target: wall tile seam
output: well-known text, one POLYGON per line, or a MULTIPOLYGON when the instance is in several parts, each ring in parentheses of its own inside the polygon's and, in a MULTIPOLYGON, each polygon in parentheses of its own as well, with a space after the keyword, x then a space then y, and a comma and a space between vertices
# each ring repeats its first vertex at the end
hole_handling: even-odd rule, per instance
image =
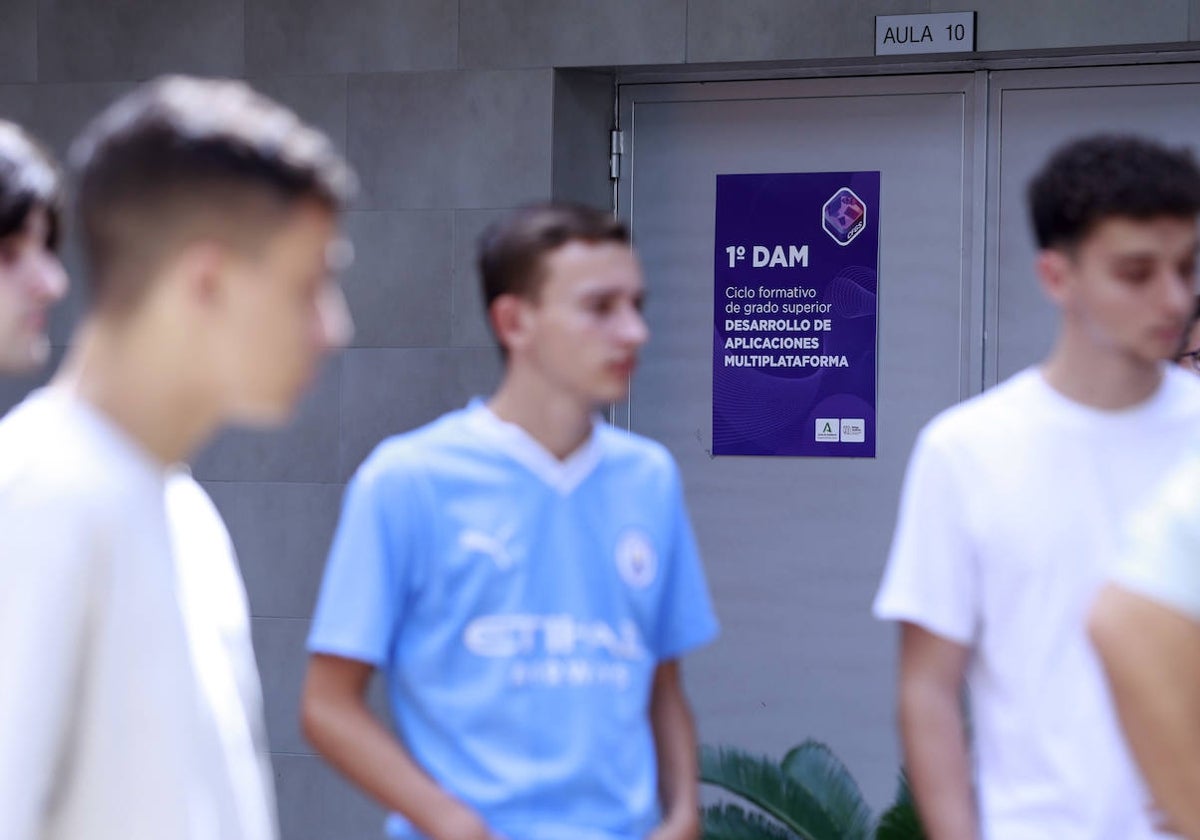
MULTIPOLYGON (((956 54, 897 56, 880 56, 870 53, 811 56, 796 54, 785 57, 758 58, 744 57, 721 59, 707 58, 686 62, 687 66, 676 64, 632 65, 615 66, 613 71, 635 74, 632 84, 695 83, 706 84, 729 81, 766 81, 780 79, 825 77, 828 70, 836 71, 835 76, 853 77, 868 76, 922 75, 967 72, 960 64, 975 63, 975 70, 1001 70, 1028 69, 1022 66, 1011 66, 1013 61, 1024 60, 1036 62, 1030 69, 1054 69, 1060 67, 1092 67, 1078 60, 1096 59, 1100 67, 1113 66, 1112 59, 1129 59, 1175 52, 1194 53, 1200 44, 1200 30, 1196 35, 1181 39, 1136 42, 1097 42, 1059 46, 1002 47, 956 54), (702 74, 694 78, 670 75, 675 67, 702 74), (642 72, 662 73, 666 79, 648 79, 637 77, 642 72), (793 70, 818 70, 816 77, 806 73, 795 76, 786 73, 793 70), (761 78, 748 76, 746 72, 760 66, 764 73, 761 78), (723 70, 733 74, 728 78, 711 76, 723 70), (921 66, 906 66, 906 62, 914 62, 921 66), (1054 60, 1065 60, 1067 64, 1056 64, 1054 60), (998 61, 1005 66, 993 66, 998 61)), ((1152 59, 1152 63, 1195 62, 1195 57, 1187 56, 1152 59)), ((586 67, 554 68, 572 70, 605 69, 586 67)))
MULTIPOLYGON (((464 351, 487 350, 496 349, 494 344, 473 343, 475 344, 452 344, 416 347, 372 347, 352 348, 356 354, 377 354, 397 352, 430 354, 428 353, 439 353, 447 351, 464 351)), ((327 484, 343 484, 346 482, 320 482, 327 484)), ((230 483, 241 483, 234 481, 230 483)), ((289 483, 287 482, 275 482, 279 483, 289 483)))
MULTIPOLYGON (((517 205, 502 207, 491 205, 481 205, 458 206, 446 204, 427 204, 423 206, 410 203, 395 203, 389 204, 377 200, 370 204, 360 204, 350 207, 347 212, 358 213, 433 213, 514 210, 524 205, 517 205)), ((549 197, 548 187, 543 196, 549 197)), ((533 197, 531 201, 537 200, 533 197)))
POLYGON ((343 212, 343 216, 352 216, 372 214, 415 215, 426 215, 431 214, 446 215, 458 212, 460 208, 403 208, 369 207, 358 208, 354 207, 347 207, 343 212))
MULTIPOLYGON (((328 77, 343 77, 363 72, 361 71, 333 70, 329 69, 310 72, 296 72, 292 71, 282 72, 273 72, 269 70, 258 69, 252 72, 245 72, 241 78, 252 82, 256 79, 310 79, 328 77)), ((398 73, 403 73, 408 71, 390 71, 398 73)))
MULTIPOLYGON (((344 415, 343 409, 345 402, 344 391, 346 375, 344 365, 346 355, 342 352, 336 355, 337 369, 337 384, 336 407, 337 411, 336 434, 334 443, 333 464, 336 475, 341 476, 346 475, 342 469, 341 456, 342 444, 345 438, 344 415)), ((339 482, 328 482, 334 484, 339 482)), ((343 297, 343 306, 345 302, 343 297)))
POLYGON ((691 62, 690 53, 690 13, 692 0, 686 0, 684 8, 684 26, 683 49, 683 64, 687 64, 691 62))
POLYGON ((307 623, 311 621, 311 615, 302 617, 292 616, 266 616, 254 615, 253 612, 250 616, 251 622, 258 621, 278 621, 301 622, 307 623))
MULTIPOLYGON (((547 63, 537 64, 492 64, 464 65, 457 69, 468 72, 529 71, 545 70, 560 71, 592 71, 598 73, 613 73, 620 70, 645 66, 644 61, 635 63, 598 63, 576 64, 547 63)), ((659 67, 681 67, 687 64, 687 60, 655 62, 652 66, 659 67)))
MULTIPOLYGON (((438 68, 395 71, 391 70, 352 71, 342 73, 312 74, 316 75, 345 75, 348 80, 368 80, 376 78, 391 78, 404 79, 423 76, 466 76, 490 73, 522 73, 529 74, 550 71, 557 69, 570 70, 587 69, 591 67, 574 67, 560 68, 549 65, 542 66, 480 68, 468 67, 438 68)), ((605 70, 601 66, 600 71, 605 70)))
POLYGON ((317 752, 303 752, 280 750, 269 749, 268 754, 272 756, 306 758, 322 758, 317 752))
POLYGON ((463 67, 462 56, 463 27, 462 24, 462 0, 457 0, 456 7, 456 19, 455 23, 456 35, 455 49, 456 53, 455 58, 455 66, 460 69, 463 67))
MULTIPOLYGON (((375 77, 408 77, 428 75, 464 75, 497 72, 524 72, 529 73, 551 70, 579 70, 594 69, 599 72, 620 70, 622 65, 604 66, 585 65, 560 67, 556 65, 498 66, 427 68, 404 70, 362 70, 344 71, 330 70, 308 73, 275 73, 260 69, 250 72, 244 62, 241 72, 231 76, 252 83, 257 79, 307 79, 333 77, 345 77, 348 81, 356 78, 367 79, 375 77)), ((171 71, 154 72, 141 75, 119 76, 90 75, 86 78, 73 79, 65 78, 43 79, 39 67, 35 80, 0 81, 0 88, 15 87, 77 86, 122 84, 137 85, 166 74, 171 71)), ((667 66, 681 66, 682 63, 671 63, 667 66)))
MULTIPOLYGON (((484 344, 425 343, 420 344, 391 344, 357 345, 346 349, 355 352, 364 351, 385 350, 406 351, 451 350, 464 349, 477 349, 491 346, 484 344)), ((441 287, 444 288, 450 284, 446 283, 441 287)))
MULTIPOLYGON (((449 322, 451 329, 451 337, 453 341, 454 326, 457 322, 457 313, 458 309, 457 300, 459 296, 454 293, 459 276, 458 256, 460 243, 458 211, 452 211, 450 217, 451 234, 450 239, 450 289, 451 287, 449 314, 449 322)), ((461 15, 461 0, 459 0, 459 7, 461 15)))
MULTIPOLYGON (((337 410, 337 442, 335 456, 335 464, 338 476, 345 476, 350 475, 346 468, 344 452, 346 437, 345 413, 344 408, 347 399, 346 390, 348 377, 344 365, 350 347, 338 354, 342 365, 339 371, 338 381, 337 410)), ((347 113, 346 140, 347 146, 349 146, 349 114, 350 110, 349 99, 349 91, 347 91, 346 102, 347 113)), ((342 481, 343 488, 348 485, 348 479, 342 481)), ((349 317, 353 317, 352 310, 349 317)))
POLYGON ((247 7, 252 0, 242 0, 238 5, 241 18, 241 68, 240 77, 244 79, 248 79, 250 75, 250 67, 248 51, 247 22, 247 7))
POLYGON ((449 208, 449 211, 456 215, 460 213, 489 212, 497 212, 502 211, 506 212, 520 209, 525 205, 519 204, 500 205, 473 207, 463 207, 449 208))

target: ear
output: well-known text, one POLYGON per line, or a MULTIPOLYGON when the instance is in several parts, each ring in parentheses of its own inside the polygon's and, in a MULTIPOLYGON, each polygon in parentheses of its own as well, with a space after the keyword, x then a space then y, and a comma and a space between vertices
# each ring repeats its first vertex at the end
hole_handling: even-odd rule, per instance
POLYGON ((222 300, 228 251, 223 245, 209 240, 198 240, 184 246, 170 263, 170 272, 176 282, 177 289, 187 303, 207 309, 222 300))
POLYGON ((493 331, 501 345, 510 352, 527 345, 530 339, 531 318, 528 301, 516 295, 504 294, 496 298, 491 305, 488 315, 493 331))
POLYGON ((1071 296, 1072 288, 1071 258, 1061 251, 1054 249, 1045 249, 1040 251, 1035 261, 1035 269, 1044 292, 1051 300, 1061 308, 1066 306, 1071 296))

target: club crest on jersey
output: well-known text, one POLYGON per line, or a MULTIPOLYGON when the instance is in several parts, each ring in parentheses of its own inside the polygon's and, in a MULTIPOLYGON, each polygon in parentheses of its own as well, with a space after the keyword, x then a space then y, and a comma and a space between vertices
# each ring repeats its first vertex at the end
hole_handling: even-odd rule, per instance
POLYGON ((658 561, 657 555, 646 533, 640 529, 633 528, 626 531, 618 541, 615 556, 616 564, 619 574, 626 584, 635 589, 643 589, 648 587, 656 580, 658 561))

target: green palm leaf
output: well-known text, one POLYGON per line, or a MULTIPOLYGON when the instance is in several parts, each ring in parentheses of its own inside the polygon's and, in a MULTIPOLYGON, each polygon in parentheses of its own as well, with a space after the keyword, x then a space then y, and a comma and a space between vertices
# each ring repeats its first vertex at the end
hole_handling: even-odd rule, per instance
POLYGON ((759 814, 750 812, 735 804, 725 803, 704 808, 702 814, 703 840, 797 840, 797 836, 759 814))
POLYGON ((895 803, 881 815, 876 832, 876 840, 925 840, 925 835, 911 793, 906 775, 902 771, 895 803))
POLYGON ((702 746, 700 752, 700 778, 702 782, 718 786, 746 800, 768 815, 776 819, 803 840, 847 840, 841 828, 830 816, 826 807, 810 792, 790 777, 776 764, 764 757, 757 757, 739 749, 702 746))
POLYGON ((781 765, 787 776, 810 793, 823 807, 830 822, 837 827, 843 840, 865 840, 869 837, 873 821, 872 811, 866 803, 859 787, 845 766, 825 744, 810 739, 788 752, 781 765))

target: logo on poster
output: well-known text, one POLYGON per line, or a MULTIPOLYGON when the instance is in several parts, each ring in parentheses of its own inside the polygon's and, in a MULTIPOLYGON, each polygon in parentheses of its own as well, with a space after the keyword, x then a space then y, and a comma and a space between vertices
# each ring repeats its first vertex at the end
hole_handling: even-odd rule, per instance
POLYGON ((823 205, 822 216, 822 227, 839 245, 846 246, 866 228, 867 206, 849 187, 842 187, 823 205))
POLYGON ((846 443, 861 443, 865 442, 865 419, 857 418, 851 419, 843 418, 841 421, 841 442, 846 443))
POLYGON ((851 443, 862 443, 866 442, 865 427, 865 418, 818 418, 816 422, 815 435, 815 441, 820 442, 851 443))
POLYGON ((818 442, 839 442, 841 421, 837 418, 817 418, 815 428, 815 440, 818 442))

